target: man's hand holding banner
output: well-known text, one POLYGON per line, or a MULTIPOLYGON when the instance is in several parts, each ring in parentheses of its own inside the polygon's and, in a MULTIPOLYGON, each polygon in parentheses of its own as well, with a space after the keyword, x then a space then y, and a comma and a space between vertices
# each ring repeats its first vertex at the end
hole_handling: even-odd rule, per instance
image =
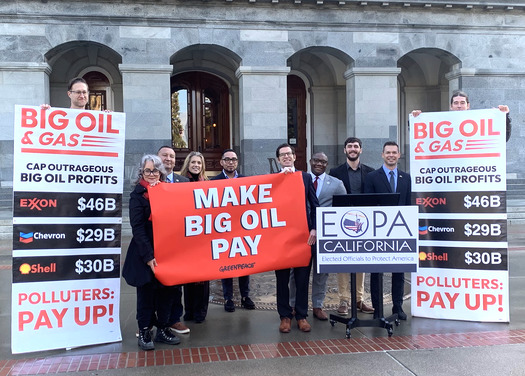
POLYGON ((304 189, 301 173, 290 174, 278 174, 181 184, 160 184, 149 189, 154 235, 155 257, 158 264, 155 270, 156 278, 166 285, 172 285, 209 280, 235 277, 268 271, 309 265, 312 250, 307 244, 309 233, 306 215, 304 189))

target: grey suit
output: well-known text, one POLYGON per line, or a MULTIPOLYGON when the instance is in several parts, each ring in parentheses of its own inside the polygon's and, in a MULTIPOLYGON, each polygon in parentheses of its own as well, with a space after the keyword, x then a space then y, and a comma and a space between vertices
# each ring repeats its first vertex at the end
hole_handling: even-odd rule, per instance
MULTIPOLYGON (((323 178, 323 182, 319 192, 316 192, 320 206, 321 207, 332 207, 332 200, 334 195, 346 195, 346 189, 342 181, 325 173, 323 178)), ((317 273, 316 262, 316 251, 313 247, 313 255, 312 264, 313 268, 312 289, 312 304, 313 308, 322 308, 326 293, 326 285, 328 277, 328 273, 317 273)), ((292 307, 295 305, 295 292, 293 288, 295 285, 293 282, 293 274, 291 274, 291 301, 290 303, 292 307)), ((312 179, 312 183, 315 179, 315 175, 311 173, 312 179)))

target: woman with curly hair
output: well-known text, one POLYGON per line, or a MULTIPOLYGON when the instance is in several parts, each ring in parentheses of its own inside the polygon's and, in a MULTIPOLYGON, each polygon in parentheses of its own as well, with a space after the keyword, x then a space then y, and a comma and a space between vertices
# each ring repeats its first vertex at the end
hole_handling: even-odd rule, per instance
POLYGON ((155 277, 155 269, 157 262, 154 256, 153 244, 153 228, 151 218, 151 209, 148 192, 148 188, 165 181, 166 171, 159 157, 155 155, 146 155, 142 157, 134 190, 130 193, 129 214, 133 235, 125 259, 122 275, 129 285, 136 287, 137 297, 137 311, 136 316, 139 328, 138 345, 144 350, 154 350, 154 344, 151 334, 152 327, 156 325, 157 329, 154 341, 174 345, 179 344, 180 340, 177 336, 173 335, 169 327, 169 320, 173 296, 172 290, 159 282, 155 277))

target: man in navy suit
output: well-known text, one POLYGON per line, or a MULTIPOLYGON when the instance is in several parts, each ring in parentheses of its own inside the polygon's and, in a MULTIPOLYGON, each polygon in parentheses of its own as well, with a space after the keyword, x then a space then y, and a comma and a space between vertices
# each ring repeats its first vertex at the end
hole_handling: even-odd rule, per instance
MULTIPOLYGON (((308 310, 308 295, 309 277, 311 266, 311 261, 308 266, 293 268, 295 280, 296 293, 295 316, 299 329, 304 332, 308 332, 312 329, 306 319, 308 310)), ((277 297, 277 308, 281 319, 281 323, 278 330, 282 333, 289 333, 291 330, 292 308, 289 301, 290 297, 289 281, 291 269, 275 270, 276 277, 277 297)), ((316 243, 316 209, 319 205, 310 174, 306 172, 302 172, 302 176, 305 190, 305 208, 307 216, 309 235, 307 239, 307 244, 311 246, 316 243)), ((280 144, 276 150, 276 158, 281 167, 283 173, 295 173, 294 163, 296 159, 295 150, 288 144, 280 144)))
MULTIPOLYGON (((328 163, 328 158, 324 152, 314 153, 309 161, 311 170, 310 174, 318 199, 320 207, 332 207, 333 195, 346 195, 346 190, 341 180, 326 174, 326 170, 328 163)), ((314 245, 312 248, 312 265, 313 269, 312 284, 312 296, 313 316, 318 319, 324 321, 328 320, 328 316, 323 309, 323 305, 326 294, 326 285, 329 273, 317 273, 316 260, 317 253, 314 245)), ((295 294, 293 272, 290 280, 291 300, 291 306, 295 306, 295 294)))
MULTIPOLYGON (((402 171, 397 168, 398 161, 401 155, 399 151, 399 146, 394 141, 388 141, 383 145, 382 157, 384 164, 378 169, 368 174, 365 180, 365 193, 391 193, 395 192, 400 193, 398 205, 411 205, 411 178, 409 174, 402 171)), ((404 273, 392 273, 392 287, 393 313, 397 313, 399 319, 406 320, 407 316, 402 309, 404 288, 404 273)), ((382 299, 379 292, 379 273, 371 273, 371 287, 372 303, 376 311, 382 299)), ((378 318, 375 313, 374 318, 378 318)))
MULTIPOLYGON (((360 162, 360 156, 362 153, 362 141, 356 137, 349 137, 345 140, 343 152, 346 156, 346 162, 337 167, 330 170, 330 175, 342 181, 346 190, 346 194, 358 194, 364 192, 364 184, 366 175, 374 170, 374 169, 360 162)), ((349 304, 351 295, 350 286, 350 273, 338 273, 337 278, 340 304, 336 312, 341 315, 347 315, 349 310, 349 304)), ((356 301, 357 309, 365 313, 373 313, 374 309, 364 302, 363 296, 364 294, 364 285, 365 273, 356 273, 356 301)))
MULTIPOLYGON (((244 177, 237 172, 238 163, 238 159, 237 155, 233 149, 227 149, 223 151, 220 163, 223 168, 222 172, 210 180, 229 179, 244 177)), ((238 278, 239 288, 241 295, 241 306, 249 310, 255 309, 255 305, 249 296, 249 276, 243 276, 238 278)), ((225 303, 224 306, 225 311, 230 312, 235 312, 235 306, 233 300, 233 278, 228 278, 226 279, 222 279, 223 294, 225 303)))
MULTIPOLYGON (((190 330, 185 324, 181 322, 181 317, 183 312, 182 297, 182 285, 171 286, 174 296, 173 304, 170 315, 170 326, 172 330, 179 334, 186 334, 190 332, 190 330)), ((167 172, 166 181, 170 183, 189 182, 189 179, 173 172, 175 165, 175 150, 170 146, 161 146, 158 151, 157 154, 160 158, 167 172)), ((163 302, 159 302, 159 304, 163 304, 163 302)))

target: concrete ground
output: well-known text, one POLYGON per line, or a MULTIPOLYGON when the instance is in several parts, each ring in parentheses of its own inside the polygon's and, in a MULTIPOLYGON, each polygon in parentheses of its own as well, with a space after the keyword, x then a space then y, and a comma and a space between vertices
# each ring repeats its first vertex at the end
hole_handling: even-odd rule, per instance
MULTIPOLYGON (((385 330, 378 328, 356 328, 351 330, 352 338, 345 339, 345 326, 337 323, 332 327, 329 323, 308 318, 313 327, 311 333, 301 333, 294 325, 290 334, 282 334, 278 332, 279 318, 277 312, 267 305, 252 312, 239 308, 233 313, 225 312, 222 305, 210 304, 207 320, 203 324, 188 323, 192 333, 181 336, 181 344, 177 346, 157 345, 155 351, 144 353, 137 348, 135 312, 135 291, 122 282, 120 315, 123 340, 118 343, 36 353, 12 355, 10 349, 11 271, 8 241, 2 241, 0 263, 0 330, 5 339, 0 342, 0 376, 9 375, 63 373, 74 372, 81 375, 169 375, 173 374, 196 375, 248 374, 252 376, 291 373, 295 374, 358 375, 525 375, 525 296, 525 224, 509 224, 510 291, 511 323, 484 323, 414 318, 410 317, 410 301, 404 302, 409 319, 394 329, 394 336, 389 338, 385 330)), ((127 247, 128 238, 123 245, 123 253, 127 247)), ((387 304, 385 312, 391 311, 387 304)))

